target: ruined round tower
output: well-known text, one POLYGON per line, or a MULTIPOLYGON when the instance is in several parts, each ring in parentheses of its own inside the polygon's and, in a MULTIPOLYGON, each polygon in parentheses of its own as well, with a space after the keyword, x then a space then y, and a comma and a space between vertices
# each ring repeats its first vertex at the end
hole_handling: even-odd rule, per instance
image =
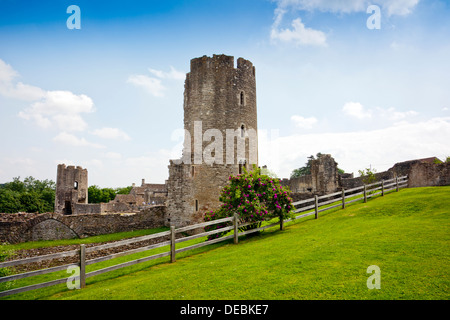
POLYGON ((220 204, 219 199, 220 191, 228 182, 229 176, 239 174, 244 168, 251 169, 253 164, 258 165, 257 132, 257 116, 255 68, 251 62, 242 58, 237 59, 237 66, 234 65, 234 57, 223 55, 214 55, 192 59, 190 65, 190 72, 186 75, 184 97, 184 121, 185 137, 182 158, 170 161, 169 169, 167 209, 168 217, 167 224, 182 226, 202 222, 204 213, 217 208, 220 204))
POLYGON ((76 204, 88 204, 88 171, 79 166, 67 166, 64 164, 59 164, 57 168, 57 177, 55 195, 55 212, 58 213, 69 215, 73 213, 76 204))

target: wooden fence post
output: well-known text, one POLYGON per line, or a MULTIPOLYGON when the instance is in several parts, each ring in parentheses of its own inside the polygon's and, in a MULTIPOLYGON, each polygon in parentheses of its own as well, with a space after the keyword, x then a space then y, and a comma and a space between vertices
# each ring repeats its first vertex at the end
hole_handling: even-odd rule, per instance
POLYGON ((368 202, 367 201, 367 189, 365 183, 364 185, 364 203, 368 202))
POLYGON ((234 223, 234 244, 238 244, 238 216, 236 212, 234 215, 233 225, 234 223))
POLYGON ((315 219, 318 219, 318 197, 319 196, 315 195, 315 219))
POLYGON ((171 244, 170 245, 171 255, 170 253, 171 259, 171 263, 175 262, 176 261, 175 254, 175 238, 176 240, 175 233, 175 226, 171 226, 170 229, 171 232, 170 237, 171 244))
POLYGON ((384 180, 382 180, 382 194, 380 195, 384 196, 384 180))
POLYGON ((79 263, 80 271, 80 288, 85 288, 86 284, 86 255, 85 246, 86 245, 82 244, 80 246, 80 251, 79 255, 80 259, 79 263))
POLYGON ((345 190, 346 189, 342 188, 342 209, 345 209, 345 190))
POLYGON ((282 217, 280 217, 280 230, 284 230, 284 221, 282 217))
POLYGON ((399 189, 398 176, 397 178, 396 176, 396 190, 398 193, 399 189))

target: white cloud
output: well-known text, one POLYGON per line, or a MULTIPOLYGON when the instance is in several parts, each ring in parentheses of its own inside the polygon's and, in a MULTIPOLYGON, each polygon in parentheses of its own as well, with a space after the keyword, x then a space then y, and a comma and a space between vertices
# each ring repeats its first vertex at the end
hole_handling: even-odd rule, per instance
POLYGON ((419 0, 341 0, 337 1, 323 0, 276 0, 278 7, 284 9, 289 8, 294 10, 315 11, 339 13, 365 12, 365 11, 369 5, 377 5, 387 12, 388 15, 409 15, 419 2, 419 0))
POLYGON ((419 0, 388 0, 382 1, 380 0, 380 5, 387 10, 388 15, 407 15, 411 13, 414 8, 419 2, 419 0))
POLYGON ((29 158, 24 157, 8 158, 10 157, 4 159, 9 163, 9 164, 21 166, 32 166, 36 163, 35 162, 34 160, 29 158))
POLYGON ((10 98, 27 101, 33 101, 41 98, 45 95, 45 91, 37 87, 28 85, 21 82, 16 83, 15 79, 19 77, 19 75, 17 71, 13 69, 10 65, 5 63, 1 58, 0 60, 0 95, 10 98))
POLYGON ((40 88, 19 82, 15 84, 11 82, 9 83, 4 83, 0 85, 0 94, 6 97, 26 101, 34 101, 43 98, 45 95, 45 91, 40 88))
POLYGON ((14 78, 18 77, 18 73, 8 64, 1 59, 0 60, 0 83, 10 83, 12 82, 14 78))
POLYGON ((77 114, 58 114, 54 116, 53 115, 52 119, 59 129, 66 131, 72 132, 75 131, 84 131, 87 127, 87 123, 83 120, 81 116, 77 114))
POLYGON ((29 121, 33 121, 37 125, 42 128, 48 128, 55 127, 67 132, 78 131, 83 131, 87 128, 87 124, 81 117, 81 113, 90 113, 94 111, 94 104, 91 98, 83 94, 78 95, 68 91, 59 90, 51 91, 46 91, 41 88, 15 81, 19 74, 12 67, 0 59, 0 94, 6 97, 21 100, 34 102, 29 107, 18 113, 19 117, 29 121))
POLYGON ((109 159, 120 159, 122 158, 122 154, 115 152, 108 152, 104 154, 105 157, 109 159))
POLYGON ((28 120, 32 120, 39 126, 43 128, 48 128, 53 126, 65 131, 71 132, 74 131, 83 131, 87 128, 87 124, 82 118, 80 114, 83 113, 90 113, 94 111, 94 105, 92 99, 83 94, 77 95, 69 91, 47 91, 42 99, 34 103, 28 108, 18 114, 22 118, 28 120))
POLYGON ((357 102, 348 102, 343 106, 342 110, 345 114, 358 119, 370 119, 375 117, 379 117, 386 121, 392 121, 394 122, 417 116, 419 113, 413 110, 402 111, 398 111, 394 108, 386 108, 377 107, 374 109, 366 109, 361 103, 357 102))
POLYGON ((291 119, 297 127, 305 129, 310 129, 319 121, 314 117, 310 117, 306 118, 298 115, 294 115, 290 117, 292 118, 291 119))
POLYGON ((419 122, 402 122, 379 130, 335 133, 299 134, 283 137, 273 136, 269 139, 267 135, 259 134, 259 165, 267 165, 269 169, 274 170, 279 177, 288 177, 293 169, 303 166, 308 156, 319 152, 331 154, 339 164, 339 167, 348 172, 356 172, 371 165, 378 171, 383 171, 388 169, 398 162, 434 156, 444 157, 450 153, 450 146, 447 141, 450 136, 450 117, 444 118, 435 118, 419 122), (289 149, 289 153, 275 152, 289 149))
POLYGON ((170 72, 166 72, 149 68, 150 73, 158 78, 150 77, 146 75, 132 75, 128 77, 127 82, 140 87, 144 88, 147 92, 156 97, 163 97, 165 92, 167 89, 162 83, 161 79, 170 80, 185 80, 185 75, 183 72, 177 71, 174 67, 170 66, 170 72))
POLYGON ((396 111, 395 108, 391 108, 385 109, 377 107, 376 109, 379 115, 386 118, 387 119, 392 121, 396 121, 403 120, 408 117, 411 117, 419 115, 419 113, 413 110, 409 110, 404 112, 396 111))
POLYGON ((275 21, 272 27, 271 34, 271 40, 278 40, 287 43, 292 43, 296 45, 326 46, 326 35, 321 31, 308 28, 302 23, 300 17, 292 21, 292 29, 280 29, 279 25, 280 25, 282 19, 285 12, 284 10, 276 10, 276 16, 275 21))
POLYGON ((102 138, 107 139, 114 139, 125 140, 127 141, 131 139, 127 134, 120 129, 116 128, 112 128, 104 127, 106 128, 98 129, 95 130, 91 133, 102 138))
POLYGON ((94 111, 94 105, 92 99, 87 96, 83 94, 77 95, 69 91, 47 91, 43 100, 32 104, 32 111, 35 112, 48 115, 59 114, 70 114, 89 113, 94 111))
POLYGON ((183 80, 185 79, 185 73, 178 71, 174 68, 175 67, 170 66, 170 72, 164 72, 162 71, 149 68, 149 72, 158 77, 159 78, 164 79, 183 80))
POLYGON ((163 97, 164 95, 164 91, 167 89, 162 85, 161 80, 154 78, 149 77, 145 75, 131 75, 126 82, 136 85, 136 86, 144 88, 147 92, 156 97, 163 97))
POLYGON ((104 146, 97 144, 89 142, 84 138, 79 138, 72 134, 66 132, 62 132, 52 139, 54 140, 53 141, 64 144, 69 146, 80 147, 104 148, 104 146))
MULTIPOLYGON (((280 25, 284 15, 288 12, 307 11, 312 12, 316 11, 325 12, 329 12, 337 14, 347 14, 357 12, 366 13, 367 8, 371 5, 378 5, 388 16, 395 15, 407 15, 411 13, 420 0, 332 0, 275 0, 277 6, 274 12, 274 21, 271 31, 271 39, 297 45, 327 46, 327 38, 324 32, 306 27, 300 18, 294 19, 291 24, 292 28, 280 29, 280 25)), ((396 48, 397 44, 393 44, 393 48, 396 48)))
POLYGON ((366 110, 360 103, 356 102, 346 102, 342 109, 344 113, 348 115, 356 118, 359 119, 371 118, 372 117, 372 113, 370 110, 366 110))

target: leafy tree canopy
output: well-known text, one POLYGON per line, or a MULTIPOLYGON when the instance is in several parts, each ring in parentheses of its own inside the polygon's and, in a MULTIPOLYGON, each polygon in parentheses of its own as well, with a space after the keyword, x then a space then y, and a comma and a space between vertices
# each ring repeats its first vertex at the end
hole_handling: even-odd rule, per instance
POLYGON ((54 181, 46 179, 47 180, 38 180, 30 176, 21 181, 19 177, 14 177, 13 181, 0 185, 0 212, 6 213, 29 212, 37 212, 41 213, 46 212, 52 212, 54 208, 55 192, 56 185, 54 181))
POLYGON ((114 200, 117 194, 129 194, 132 188, 131 186, 123 188, 101 188, 97 185, 93 185, 88 187, 88 202, 91 203, 106 203, 112 200, 114 200))

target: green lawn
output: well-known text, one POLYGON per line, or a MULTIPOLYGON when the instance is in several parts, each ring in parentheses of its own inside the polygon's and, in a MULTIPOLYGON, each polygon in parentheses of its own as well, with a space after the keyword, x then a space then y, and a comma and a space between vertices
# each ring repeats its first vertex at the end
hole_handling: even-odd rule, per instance
MULTIPOLYGON (((61 285, 10 296, 3 299, 128 299, 268 299, 449 299, 449 281, 450 249, 449 244, 450 186, 443 187, 404 189, 371 199, 366 203, 359 202, 349 205, 344 211, 338 208, 323 212, 316 221, 313 216, 287 224, 284 232, 274 228, 254 237, 241 237, 238 245, 228 242, 205 247, 178 255, 176 263, 170 264, 167 257, 129 267, 87 279, 87 288, 80 290, 68 290, 65 285, 61 285), (365 272, 370 265, 377 265, 381 272, 381 289, 368 289, 366 283, 370 274, 365 272)), ((131 258, 121 257, 108 264, 115 264, 131 258)), ((88 272, 104 266, 89 265, 88 272)))

